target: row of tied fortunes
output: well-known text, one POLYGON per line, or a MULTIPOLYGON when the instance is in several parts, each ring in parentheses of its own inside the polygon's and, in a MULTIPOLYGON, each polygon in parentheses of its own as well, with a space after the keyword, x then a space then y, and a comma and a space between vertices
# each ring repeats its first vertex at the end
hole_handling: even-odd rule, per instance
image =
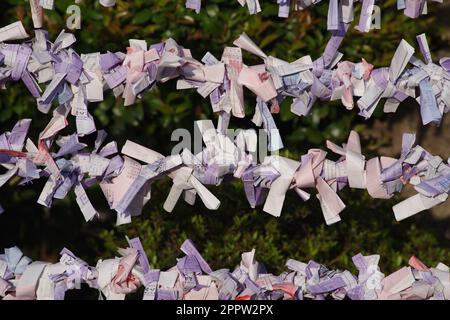
POLYGON ((177 259, 176 265, 165 271, 151 268, 139 238, 128 239, 129 247, 117 250, 120 256, 110 259, 100 259, 94 267, 77 257, 69 250, 65 248, 61 251, 61 259, 56 263, 33 261, 24 255, 18 247, 6 248, 5 253, 0 256, 0 296, 10 300, 14 299, 63 300, 67 290, 80 289, 82 282, 99 291, 99 299, 123 300, 127 294, 135 293, 140 287, 145 287, 142 299, 147 300, 292 300, 314 299, 319 300, 331 299, 374 300, 419 300, 423 299, 438 300, 450 300, 450 278, 449 267, 440 262, 435 268, 429 268, 413 255, 410 259, 408 265, 387 276, 377 267, 381 256, 356 254, 352 259, 358 271, 358 275, 354 275, 348 270, 333 270, 312 260, 306 263, 291 259, 285 264, 288 270, 278 275, 270 274, 264 266, 255 259, 255 250, 243 253, 241 263, 233 270, 224 268, 213 271, 198 251, 191 240, 185 240, 180 249, 186 256, 177 259))

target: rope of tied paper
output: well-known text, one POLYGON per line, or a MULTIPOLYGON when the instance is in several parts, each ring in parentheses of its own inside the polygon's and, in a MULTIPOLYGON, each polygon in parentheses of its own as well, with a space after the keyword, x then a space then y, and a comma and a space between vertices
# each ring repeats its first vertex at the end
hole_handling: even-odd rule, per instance
MULTIPOLYGON (((65 118, 57 111, 47 127, 40 135, 37 146, 26 136, 31 120, 27 119, 20 120, 11 131, 0 135, 0 164, 8 170, 0 178, 0 187, 13 176, 23 178, 20 185, 42 178, 47 180, 37 202, 50 208, 54 199, 63 199, 72 189, 75 193, 77 202, 86 220, 90 220, 98 214, 87 197, 85 188, 99 184, 110 207, 117 212, 117 224, 129 223, 132 216, 140 215, 143 207, 150 199, 151 187, 155 181, 165 177, 171 178, 173 183, 163 207, 167 212, 171 212, 182 194, 187 203, 193 205, 197 194, 208 209, 217 210, 221 202, 203 185, 219 185, 233 177, 242 180, 246 196, 252 208, 264 204, 263 210, 276 217, 280 216, 287 191, 292 188, 305 202, 311 197, 303 188, 316 188, 325 220, 328 225, 340 221, 340 214, 345 207, 337 192, 347 185, 352 188, 366 189, 371 197, 385 199, 402 190, 404 184, 411 183, 418 193, 392 207, 396 219, 401 220, 446 201, 450 189, 450 166, 438 156, 434 156, 419 146, 414 146, 415 134, 404 134, 400 158, 378 157, 367 160, 361 153, 360 139, 357 133, 352 131, 346 143, 341 148, 328 140, 327 148, 341 156, 336 162, 326 158, 327 152, 319 149, 310 149, 299 161, 276 155, 266 156, 261 164, 256 161, 257 137, 255 130, 242 130, 234 141, 216 129, 210 119, 195 122, 206 146, 202 151, 194 155, 186 148, 181 153, 165 157, 157 152, 130 141, 126 142, 119 156, 117 144, 113 141, 103 146, 106 136, 105 130, 98 131, 94 147, 90 152, 86 150, 86 144, 80 143, 76 133, 68 136, 57 136, 52 132, 65 123, 65 118), (25 144, 26 152, 22 151, 25 144)), ((270 121, 270 113, 266 104, 258 100, 259 121, 270 121)), ((278 132, 268 131, 270 145, 279 145, 281 141, 278 132)))
MULTIPOLYGON (((329 0, 327 23, 327 30, 337 30, 339 22, 352 23, 355 15, 355 2, 362 2, 361 7, 361 11, 359 23, 356 29, 362 32, 367 32, 371 30, 372 17, 376 0, 329 0)), ((428 0, 397 0, 397 10, 404 10, 404 14, 409 17, 414 19, 420 16, 428 13, 428 0)), ((279 5, 278 17, 287 18, 292 7, 296 11, 305 9, 310 6, 320 3, 322 0, 276 0, 279 5)), ((43 9, 54 10, 54 0, 29 0, 32 14, 33 21, 35 28, 41 28, 43 20, 43 9)), ((247 6, 250 14, 256 14, 262 11, 259 0, 237 0, 242 7, 247 6)), ((201 0, 185 0, 185 7, 189 9, 195 10, 196 13, 200 13, 201 7, 201 0)), ((105 7, 112 7, 116 5, 117 0, 99 0, 100 4, 105 7)), ((442 3, 444 0, 433 0, 431 1, 442 3)), ((80 3, 82 0, 75 0, 75 3, 80 3)))
MULTIPOLYGON (((346 109, 353 109, 355 105, 353 97, 360 97, 356 104, 362 117, 369 118, 382 98, 387 98, 384 107, 384 112, 395 112, 400 102, 411 96, 419 102, 423 124, 434 123, 439 124, 444 113, 448 112, 450 104, 450 58, 442 58, 439 65, 433 63, 425 35, 421 34, 417 38, 426 63, 413 56, 415 49, 404 40, 400 42, 389 67, 375 68, 363 59, 358 64, 347 61, 339 62, 343 55, 337 51, 349 25, 339 23, 340 29, 334 32, 321 57, 313 61, 310 56, 304 56, 291 63, 267 55, 255 45, 245 33, 233 42, 238 47, 225 47, 221 61, 208 52, 199 62, 192 57, 189 50, 180 46, 172 39, 148 46, 146 41, 132 39, 126 53, 94 53, 78 55, 72 47, 76 40, 73 34, 62 31, 53 44, 47 39, 48 34, 42 29, 35 30, 35 38, 20 44, 1 44, 0 49, 0 86, 4 87, 8 81, 22 81, 36 100, 39 111, 48 113, 54 100, 77 118, 77 132, 81 136, 95 131, 95 124, 87 109, 88 102, 102 101, 104 89, 111 89, 116 97, 123 96, 125 106, 131 105, 140 97, 155 86, 157 82, 165 82, 177 78, 177 89, 194 89, 205 98, 209 96, 213 111, 219 113, 223 119, 225 129, 231 114, 241 118, 245 116, 243 87, 247 87, 263 101, 270 104, 272 114, 280 111, 279 103, 287 97, 292 97, 291 111, 300 116, 310 114, 314 103, 318 100, 341 100, 346 109), (244 65, 242 58, 242 49, 260 57, 265 64, 250 66, 244 65), (413 64, 411 68, 406 68, 409 63, 413 64), (47 84, 44 90, 40 87, 47 84)), ((19 21, 0 29, 0 42, 28 38, 27 33, 19 21)), ((277 129, 273 121, 270 129, 277 129)))
MULTIPOLYGON (((328 25, 328 30, 336 30, 338 22, 352 23, 355 15, 354 11, 356 2, 361 2, 361 13, 359 23, 357 29, 362 32, 368 32, 370 29, 372 14, 374 10, 375 0, 329 0, 327 21, 328 25)), ((404 14, 409 17, 414 19, 428 12, 428 0, 397 0, 397 10, 404 10, 404 14)), ((288 18, 291 8, 296 11, 303 10, 311 6, 323 2, 320 0, 275 0, 279 6, 278 17, 288 18)), ((256 14, 262 11, 259 0, 236 0, 242 7, 247 6, 250 14, 256 14)), ((196 13, 200 13, 202 0, 186 0, 185 3, 186 8, 194 10, 196 13)), ((442 3, 444 0, 434 0, 432 1, 442 3)))
POLYGON ((409 260, 409 266, 404 267, 385 277, 378 266, 380 255, 363 256, 360 252, 351 259, 358 270, 357 276, 346 270, 332 270, 312 260, 306 263, 291 259, 287 259, 286 266, 287 270, 279 275, 270 274, 262 264, 255 260, 255 249, 243 253, 240 265, 233 270, 223 268, 213 271, 190 240, 186 240, 181 247, 184 257, 177 259, 176 265, 166 271, 151 268, 139 238, 130 239, 128 248, 118 250, 120 257, 98 261, 94 268, 65 248, 61 252, 61 257, 58 263, 34 262, 23 254, 18 247, 6 248, 4 255, 0 255, 0 295, 5 299, 36 300, 63 300, 67 290, 79 289, 82 282, 100 291, 100 299, 123 300, 127 294, 135 292, 139 287, 144 286, 143 300, 299 300, 310 299, 321 300, 328 299, 377 300, 393 299, 412 300, 424 299, 435 300, 450 300, 450 278, 449 267, 439 262, 435 268, 429 268, 413 255, 409 260))

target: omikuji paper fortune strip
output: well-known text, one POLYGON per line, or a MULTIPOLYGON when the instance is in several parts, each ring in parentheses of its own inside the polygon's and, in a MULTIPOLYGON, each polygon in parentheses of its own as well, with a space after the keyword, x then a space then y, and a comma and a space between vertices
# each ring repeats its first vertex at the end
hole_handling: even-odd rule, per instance
POLYGON ((142 300, 321 300, 328 299, 341 300, 345 299, 360 300, 450 300, 450 278, 449 267, 442 263, 438 263, 435 268, 426 266, 413 255, 406 266, 389 275, 382 273, 378 265, 381 256, 356 254, 352 259, 358 271, 357 276, 346 270, 332 269, 311 260, 306 263, 291 259, 286 262, 286 270, 278 276, 268 272, 263 264, 255 260, 255 249, 249 252, 243 252, 240 264, 233 269, 222 268, 214 271, 203 258, 190 239, 186 240, 180 248, 186 256, 177 259, 176 265, 165 271, 154 269, 149 265, 147 257, 138 238, 130 239, 128 248, 118 250, 119 256, 109 259, 100 259, 94 267, 77 257, 69 250, 65 248, 60 252, 60 260, 56 263, 33 261, 24 255, 18 247, 7 248, 0 256, 0 296, 7 300, 63 300, 68 290, 80 289, 82 282, 99 291, 100 295, 99 299, 123 300, 127 294, 133 293, 140 287, 145 287, 142 300))

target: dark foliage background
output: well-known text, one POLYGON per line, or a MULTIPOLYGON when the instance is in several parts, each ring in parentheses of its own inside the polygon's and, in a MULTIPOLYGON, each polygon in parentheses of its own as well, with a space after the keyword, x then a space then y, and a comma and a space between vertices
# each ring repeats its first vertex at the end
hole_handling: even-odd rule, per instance
MULTIPOLYGON (((65 246, 94 265, 97 258, 113 256, 118 246, 126 245, 125 236, 141 238, 150 260, 155 267, 166 268, 174 264, 181 244, 186 238, 192 238, 213 268, 232 267, 239 262, 241 252, 256 248, 258 260, 266 264, 271 272, 280 272, 287 257, 303 260, 313 259, 332 266, 354 270, 350 257, 359 252, 382 254, 381 267, 388 273, 403 265, 412 254, 416 254, 426 263, 434 265, 439 261, 449 264, 449 240, 445 235, 449 219, 436 221, 429 213, 422 213, 398 224, 395 220, 390 206, 401 200, 398 196, 389 201, 371 199, 365 191, 344 190, 340 196, 347 205, 340 223, 330 226, 325 225, 318 202, 314 200, 304 203, 292 191, 286 198, 282 216, 277 219, 259 210, 251 210, 246 201, 242 184, 237 182, 211 189, 223 203, 216 212, 206 210, 199 201, 192 207, 180 201, 172 214, 166 214, 161 207, 170 187, 169 181, 161 181, 153 186, 152 200, 144 209, 143 215, 128 225, 115 227, 115 214, 108 208, 99 188, 92 188, 87 192, 94 205, 101 213, 101 219, 86 224, 72 195, 63 200, 57 200, 50 210, 35 203, 45 182, 23 187, 17 187, 18 181, 13 179, 0 189, 0 201, 6 210, 0 217, 0 247, 18 245, 33 259, 57 260, 59 250, 65 246)), ((95 0, 84 0, 81 6, 83 28, 74 32, 78 40, 74 48, 79 52, 124 51, 129 38, 145 39, 149 43, 155 43, 170 37, 191 50, 198 60, 208 51, 220 58, 224 46, 229 46, 244 31, 268 54, 291 61, 309 53, 313 59, 320 56, 330 35, 326 30, 327 5, 321 4, 303 12, 293 12, 288 20, 277 18, 277 1, 261 1, 263 12, 253 17, 235 1, 221 0, 206 0, 200 15, 184 8, 184 0, 145 0, 119 1, 115 8, 103 8, 95 0)), ((129 139, 163 153, 168 153, 175 142, 169 143, 172 131, 177 128, 192 129, 194 120, 214 117, 208 102, 194 92, 175 90, 175 82, 169 82, 146 94, 143 100, 130 107, 123 107, 120 99, 115 100, 111 92, 105 94, 105 102, 89 104, 90 112, 94 115, 98 129, 103 128, 120 144, 129 139)), ((281 114, 274 116, 286 145, 281 155, 297 158, 311 147, 325 148, 326 138, 342 143, 352 128, 361 133, 375 130, 372 125, 376 119, 393 123, 400 114, 383 114, 379 106, 372 120, 365 122, 353 112, 349 112, 338 103, 319 102, 314 107, 312 116, 300 118, 290 113, 288 103, 283 104, 281 114)), ((363 35, 351 28, 340 50, 348 60, 357 61, 362 57, 376 66, 387 66, 402 37, 416 46, 415 36, 426 31, 432 53, 446 45, 442 40, 440 26, 433 18, 440 5, 429 6, 431 13, 416 20, 409 19, 395 9, 395 0, 380 2, 382 13, 382 28, 363 35)), ((19 118, 28 117, 33 119, 31 137, 35 140, 50 118, 39 112, 34 101, 22 84, 10 84, 6 90, 0 92, 0 132, 8 131, 19 118)), ((21 0, 1 0, 1 27, 20 18, 28 30, 33 32, 28 2, 21 0)), ((45 24, 53 41, 65 25, 66 9, 73 1, 57 0, 55 12, 47 11, 45 24)), ((363 151, 368 156, 376 155, 381 147, 391 144, 392 134, 388 131, 379 131, 371 135, 363 134, 363 151)), ((255 96, 249 95, 245 97, 248 119, 253 113, 255 96)), ((414 101, 400 106, 401 112, 419 112, 414 101)), ((232 119, 231 127, 250 127, 250 121, 232 119)), ((260 63, 255 57, 245 54, 246 64, 260 63)))

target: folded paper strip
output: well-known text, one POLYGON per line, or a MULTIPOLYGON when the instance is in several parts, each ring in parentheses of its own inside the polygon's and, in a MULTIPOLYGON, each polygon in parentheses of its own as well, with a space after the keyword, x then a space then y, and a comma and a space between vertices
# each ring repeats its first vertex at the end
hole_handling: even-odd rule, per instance
POLYGON ((240 264, 233 269, 224 268, 213 270, 189 239, 182 244, 181 251, 186 255, 178 259, 174 266, 165 271, 152 268, 138 238, 128 240, 129 247, 118 250, 119 256, 109 259, 100 259, 95 266, 90 266, 65 247, 61 252, 59 262, 53 263, 34 261, 24 255, 18 247, 7 248, 0 256, 0 296, 7 300, 63 300, 67 291, 73 289, 80 289, 82 282, 99 291, 99 299, 121 300, 141 287, 145 288, 141 299, 146 300, 321 300, 329 299, 340 300, 346 299, 360 300, 450 300, 450 276, 449 267, 442 263, 429 268, 413 255, 409 260, 408 265, 389 275, 382 273, 378 265, 381 256, 356 254, 352 259, 358 271, 357 276, 346 270, 330 269, 323 265, 311 260, 306 263, 291 259, 286 262, 286 270, 277 276, 268 272, 263 264, 258 262, 255 257, 255 249, 249 252, 243 252, 240 264))

